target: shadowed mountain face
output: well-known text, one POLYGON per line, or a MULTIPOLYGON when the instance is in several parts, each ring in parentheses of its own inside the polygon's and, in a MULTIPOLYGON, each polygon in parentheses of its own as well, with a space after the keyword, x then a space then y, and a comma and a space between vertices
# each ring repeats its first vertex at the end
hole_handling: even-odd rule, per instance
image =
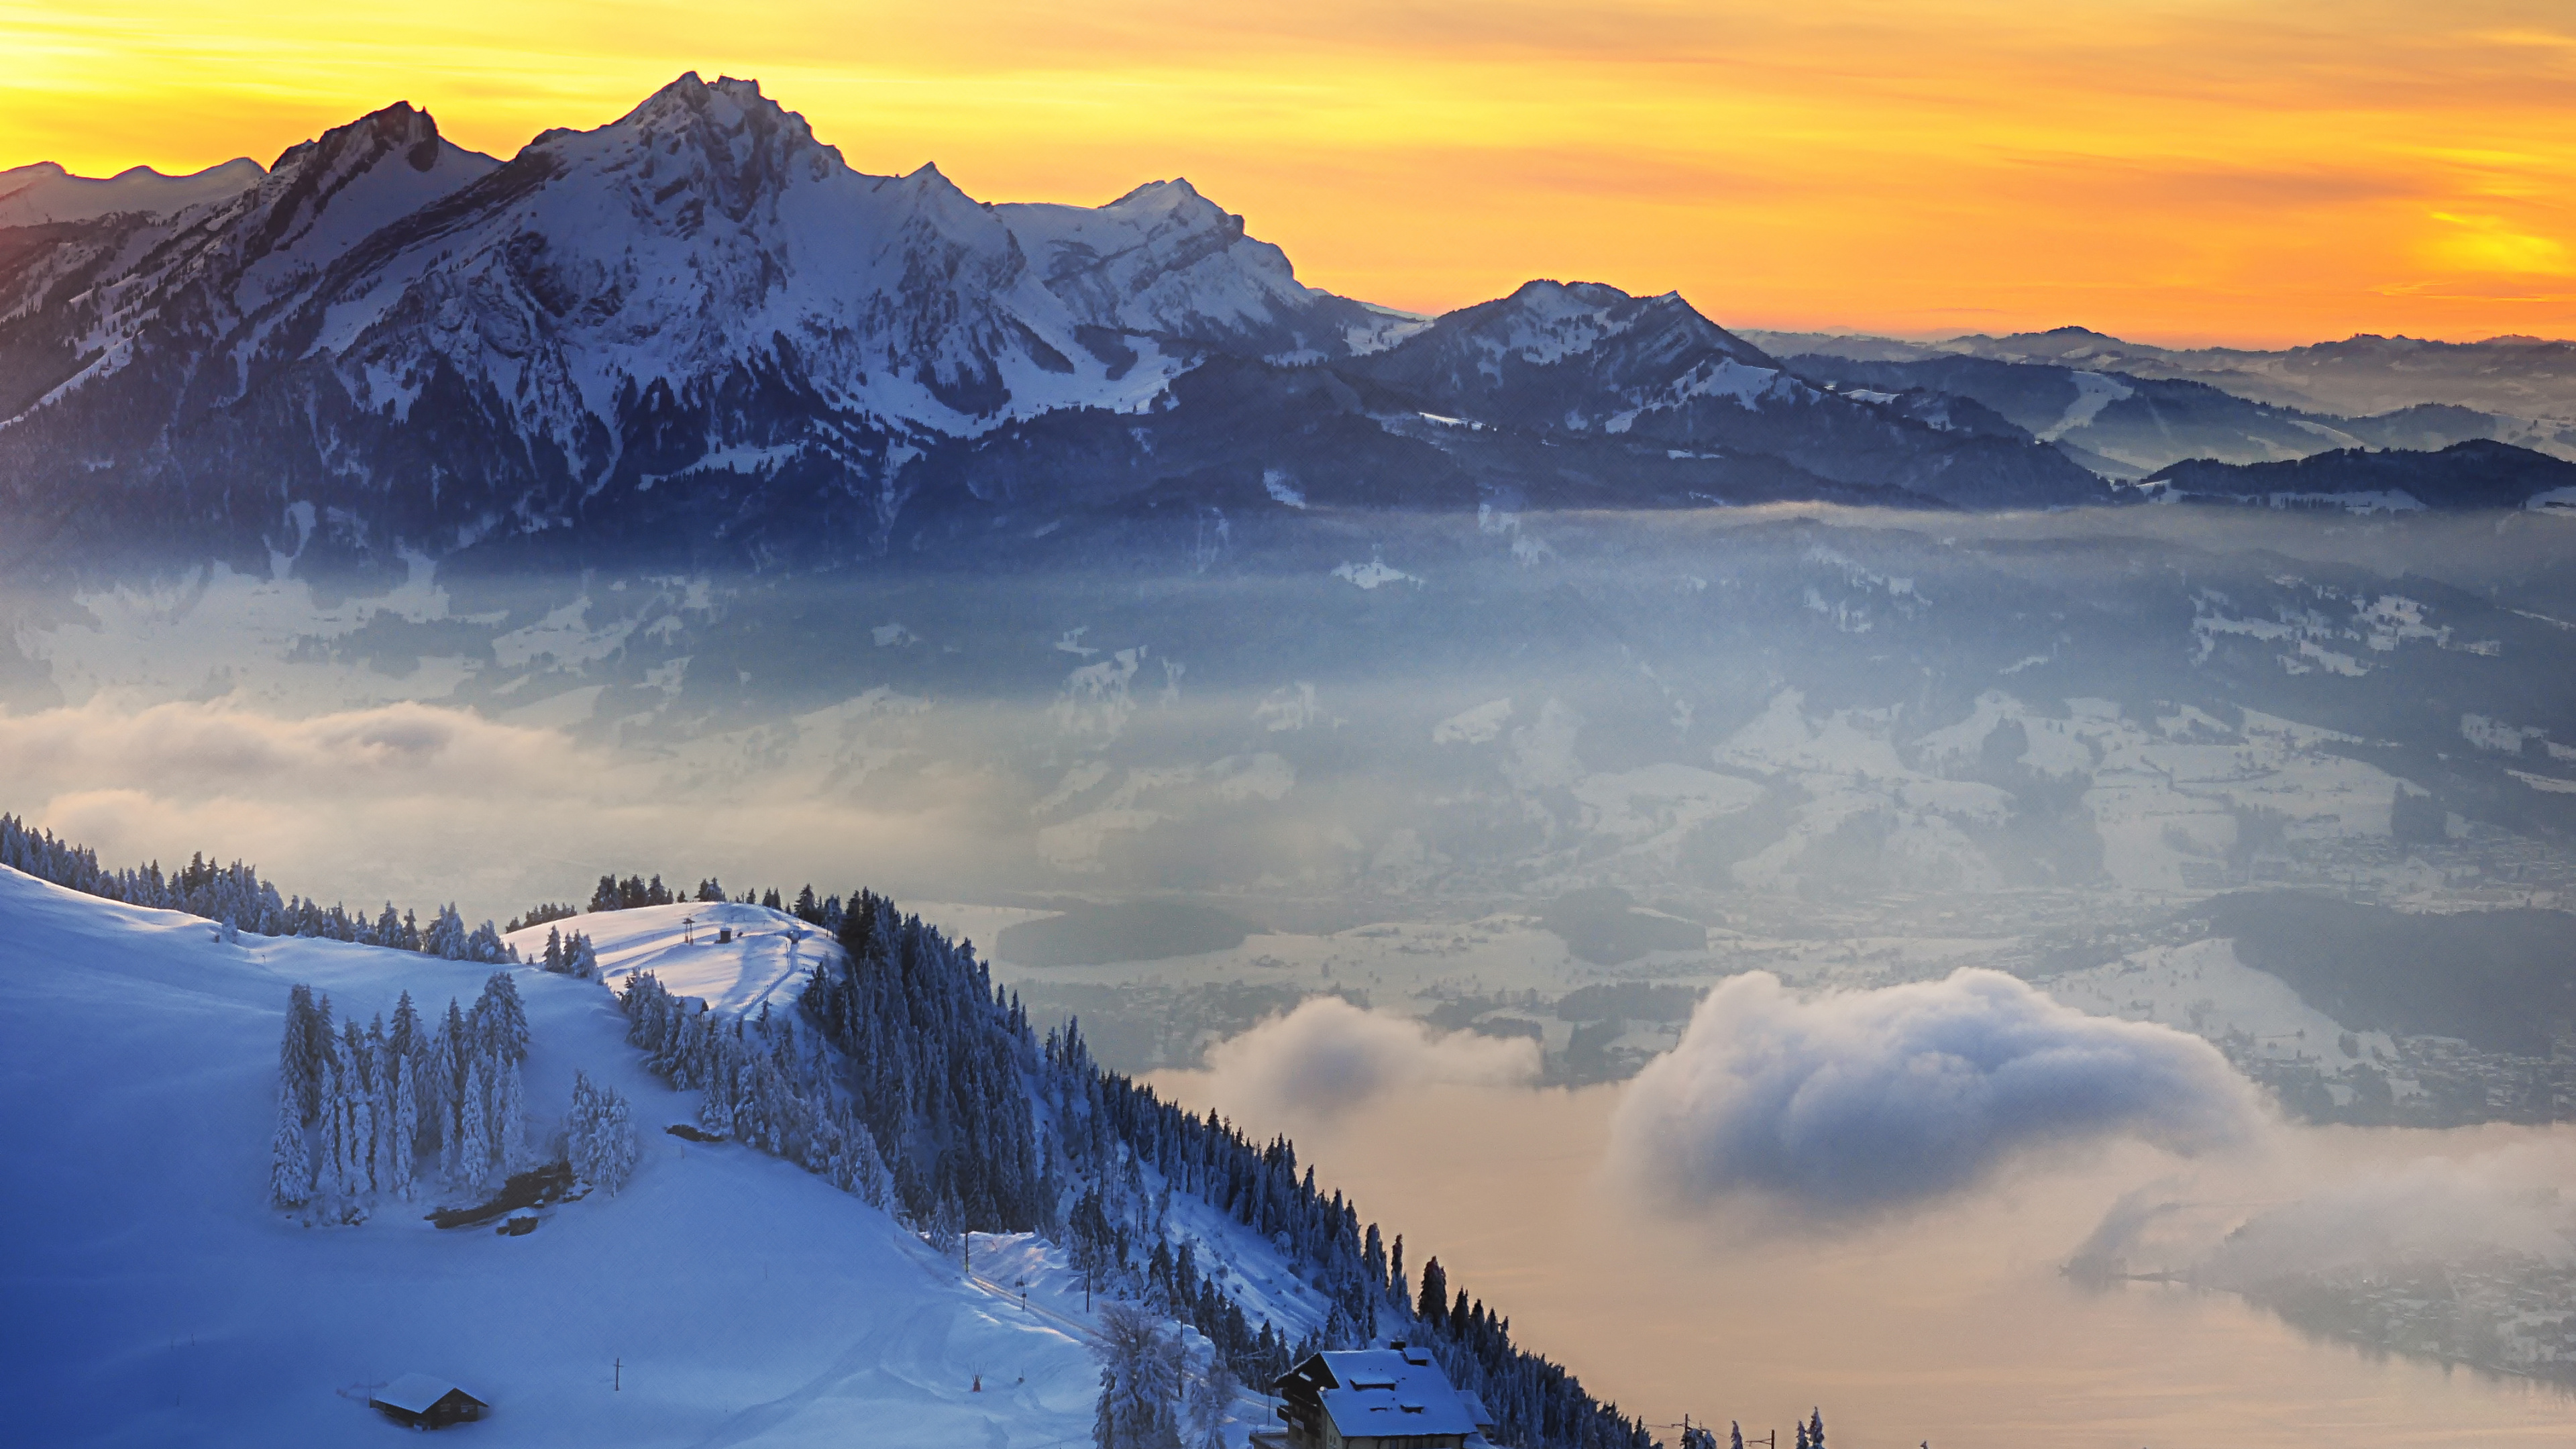
POLYGON ((1814 388, 1679 300, 1548 281, 1432 323, 1302 286, 1283 255, 1182 181, 1153 182, 1101 207, 978 204, 929 166, 901 178, 860 174, 751 82, 683 76, 607 127, 545 133, 506 163, 452 146, 427 115, 399 104, 287 151, 268 172, 83 189, 49 172, 15 189, 0 243, 0 488, 16 565, 213 549, 254 564, 274 554, 376 569, 500 542, 563 559, 625 549, 636 536, 686 535, 709 560, 758 566, 820 562, 983 529, 1031 509, 1291 508, 1329 498, 1360 506, 1666 505, 1799 498, 1957 507, 2055 506, 2102 496, 2090 476, 2027 438, 1814 388))
POLYGON ((2499 442, 2471 440, 2434 452, 2341 450, 2286 462, 2234 465, 2203 459, 2175 464, 2156 473, 2146 484, 2183 500, 2378 511, 2510 509, 2576 507, 2576 464, 2499 442))

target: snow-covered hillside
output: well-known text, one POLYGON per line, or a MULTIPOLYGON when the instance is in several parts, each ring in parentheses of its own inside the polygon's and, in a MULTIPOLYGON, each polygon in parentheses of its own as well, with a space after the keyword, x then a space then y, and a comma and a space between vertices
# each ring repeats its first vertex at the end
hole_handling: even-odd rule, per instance
POLYGON ((587 914, 554 924, 529 927, 503 938, 529 960, 540 959, 550 931, 578 932, 593 942, 604 981, 613 989, 639 971, 650 971, 675 994, 704 999, 712 1009, 730 1015, 756 1015, 765 1005, 782 1012, 793 1009, 796 990, 818 961, 841 959, 843 953, 830 933, 779 910, 735 902, 693 902, 587 914))
POLYGON ((291 982, 329 992, 344 1018, 390 1011, 400 990, 432 1010, 476 994, 488 969, 400 952, 297 939, 221 941, 206 920, 106 903, 0 868, 0 1078, 12 1102, 0 1139, 10 1170, 0 1192, 11 1440, 27 1444, 332 1444, 373 1442, 398 1432, 365 1406, 368 1388, 415 1370, 455 1380, 494 1405, 475 1440, 497 1444, 1053 1444, 1083 1437, 1093 1412, 1098 1372, 1080 1338, 1083 1299, 1059 1258, 1024 1239, 976 1238, 978 1286, 877 1210, 788 1164, 733 1145, 689 1144, 660 1132, 694 1105, 646 1074, 600 984, 526 970, 516 973, 532 1030, 527 1101, 541 1128, 561 1115, 576 1067, 633 1099, 645 1158, 625 1192, 562 1203, 525 1237, 478 1228, 445 1231, 390 1205, 356 1228, 305 1228, 267 1205, 267 1154, 281 1017, 291 982))

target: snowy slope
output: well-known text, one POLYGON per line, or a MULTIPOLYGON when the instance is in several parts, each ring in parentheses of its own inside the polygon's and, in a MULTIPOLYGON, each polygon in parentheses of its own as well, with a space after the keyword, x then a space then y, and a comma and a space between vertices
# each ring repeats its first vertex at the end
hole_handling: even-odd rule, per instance
MULTIPOLYGON (((804 979, 818 962, 837 961, 844 954, 830 933, 778 910, 738 903, 682 903, 585 914, 548 926, 523 929, 504 938, 524 955, 541 954, 548 930, 578 931, 592 939, 606 982, 615 987, 637 972, 650 971, 675 994, 701 998, 721 1013, 756 1016, 763 1008, 793 1013, 804 979), (735 932, 731 943, 714 941, 721 927, 735 932)), ((1200 1263, 1248 1313, 1266 1317, 1292 1338, 1323 1327, 1328 1301, 1288 1265, 1274 1245, 1194 1194, 1174 1192, 1170 1202, 1169 1241, 1194 1243, 1200 1263)), ((1023 1241, 1010 1249, 1015 1267, 1009 1276, 984 1265, 989 1241, 979 1234, 976 1273, 1000 1286, 1034 1273, 1078 1296, 1079 1290, 1052 1249, 1040 1263, 1036 1249, 1023 1241)), ((1142 1163, 1140 1174, 1158 1192, 1168 1185, 1159 1169, 1142 1163)))
POLYGON ((1076 1336, 1081 1300, 1026 1242, 977 1240, 1032 1286, 1032 1309, 972 1284, 880 1213, 795 1168, 737 1147, 687 1145, 657 1131, 695 1106, 644 1075, 601 986, 524 970, 518 977, 533 1032, 528 1101, 540 1120, 560 1113, 576 1066, 634 1099, 646 1160, 625 1193, 564 1203, 530 1236, 440 1230, 390 1207, 359 1228, 304 1229, 266 1207, 264 1194, 276 1044, 290 982, 329 991, 344 1016, 387 1010, 405 987, 427 1008, 474 996, 484 969, 330 942, 249 939, 226 947, 202 919, 105 904, 0 868, 0 1079, 14 1105, 0 1133, 10 1170, 0 1194, 11 1440, 27 1444, 335 1444, 389 1442, 396 1431, 363 1406, 367 1387, 415 1370, 454 1379, 495 1405, 474 1441, 496 1445, 813 1443, 1039 1445, 1080 1439, 1091 1418, 1097 1371, 1076 1336))
POLYGON ((2253 1039, 2255 1052, 2265 1057, 2312 1060, 2325 1075, 2338 1076, 2358 1062, 2393 1060, 2394 1044, 2385 1032, 2363 1032, 2350 1037, 2362 1050, 2358 1057, 2343 1050, 2346 1028, 2308 1005, 2281 979, 2241 963, 2230 939, 2209 939, 2177 947, 2154 947, 2098 967, 2059 974, 2038 983, 2056 1000, 2090 1014, 2161 1023, 2215 1040, 2233 1033, 2253 1039))
POLYGON ((675 994, 704 999, 712 1009, 731 1015, 756 1015, 765 1004, 779 1011, 792 1011, 801 982, 819 961, 836 960, 843 954, 831 934, 782 911, 742 903, 685 903, 587 914, 556 923, 524 929, 504 937, 528 960, 541 959, 549 930, 581 933, 592 941, 605 982, 614 990, 637 971, 651 971, 675 994), (716 936, 725 929, 733 932, 733 941, 719 944, 716 936))

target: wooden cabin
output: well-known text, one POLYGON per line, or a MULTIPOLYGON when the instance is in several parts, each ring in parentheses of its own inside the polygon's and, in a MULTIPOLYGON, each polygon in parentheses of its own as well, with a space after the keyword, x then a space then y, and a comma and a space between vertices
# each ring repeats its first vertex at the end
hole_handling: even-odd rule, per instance
POLYGON ((1273 1383, 1280 1398, 1287 1449, 1483 1449, 1491 1418, 1475 1395, 1458 1392, 1425 1350, 1398 1340, 1383 1349, 1318 1352, 1273 1383))
POLYGON ((369 1403, 396 1423, 420 1429, 439 1429, 455 1423, 478 1420, 489 1405, 459 1387, 432 1376, 414 1373, 402 1376, 374 1394, 369 1403))

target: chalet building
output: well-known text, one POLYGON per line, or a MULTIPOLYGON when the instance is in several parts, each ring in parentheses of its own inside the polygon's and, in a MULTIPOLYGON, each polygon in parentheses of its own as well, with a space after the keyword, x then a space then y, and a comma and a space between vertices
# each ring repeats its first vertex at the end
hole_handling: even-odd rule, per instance
POLYGON ((1384 1349, 1319 1352, 1310 1356, 1274 1382, 1286 1428, 1274 1441, 1288 1449, 1487 1449, 1491 1417, 1475 1394, 1455 1390, 1425 1349, 1397 1340, 1384 1349))
POLYGON ((454 1423, 478 1420, 488 1405, 455 1385, 427 1375, 414 1373, 398 1378, 371 1398, 370 1405, 400 1424, 421 1429, 442 1428, 454 1423))

